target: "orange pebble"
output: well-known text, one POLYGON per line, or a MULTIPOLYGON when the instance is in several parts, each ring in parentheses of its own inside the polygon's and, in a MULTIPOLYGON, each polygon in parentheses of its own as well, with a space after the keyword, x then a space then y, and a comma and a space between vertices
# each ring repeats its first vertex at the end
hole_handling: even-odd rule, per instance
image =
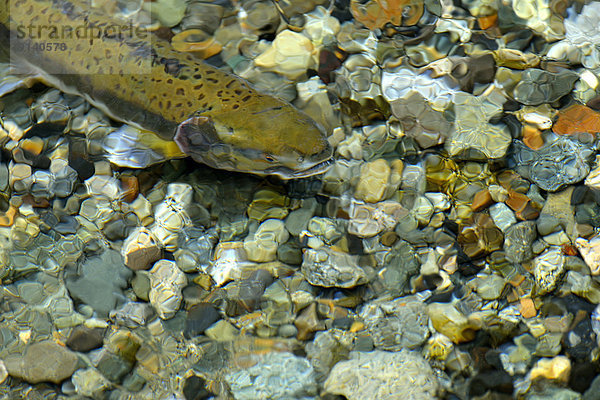
POLYGON ((569 135, 580 132, 587 133, 600 133, 600 113, 599 113, 588 107, 580 104, 575 104, 559 111, 559 116, 553 127, 553 131, 558 134, 565 135, 569 135))

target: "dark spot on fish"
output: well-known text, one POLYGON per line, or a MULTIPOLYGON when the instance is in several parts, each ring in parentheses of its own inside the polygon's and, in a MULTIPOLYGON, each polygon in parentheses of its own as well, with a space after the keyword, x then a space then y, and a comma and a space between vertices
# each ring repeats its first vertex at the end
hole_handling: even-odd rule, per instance
POLYGON ((249 95, 246 96, 241 99, 243 102, 249 101, 247 100, 251 99, 251 96, 249 95))
POLYGON ((197 85, 196 85, 192 88, 195 90, 200 90, 203 86, 203 84, 199 84, 197 85))
POLYGON ((205 97, 206 96, 202 93, 198 96, 198 100, 203 100, 205 97))
POLYGON ((220 91, 216 91, 218 92, 216 93, 218 97, 222 97, 223 91, 224 90, 218 90, 220 91))
POLYGON ((176 95, 183 96, 185 95, 185 92, 183 88, 178 88, 176 91, 176 95))
POLYGON ((232 107, 232 109, 236 110, 237 108, 238 110, 239 106, 238 104, 234 104, 232 107))
POLYGON ((197 74, 193 75, 193 78, 197 80, 201 79, 202 77, 202 75, 200 74, 197 74))
POLYGON ((206 78, 206 80, 212 83, 216 83, 214 84, 218 83, 218 80, 213 78, 206 78))
POLYGON ((230 86, 233 86, 235 82, 236 81, 232 80, 228 82, 225 86, 225 87, 229 89, 230 88, 232 87, 230 86))
POLYGON ((216 72, 212 70, 207 70, 206 73, 208 75, 213 74, 216 72))
POLYGON ((238 89, 235 89, 234 92, 236 95, 240 95, 242 94, 242 90, 238 89))
POLYGON ((163 107, 163 104, 161 99, 158 104, 160 109, 164 108, 163 107))
POLYGON ((167 100, 166 107, 168 109, 172 108, 171 107, 171 101, 169 100, 167 100))
POLYGON ((188 107, 192 107, 193 103, 191 101, 187 101, 187 105, 188 107))
POLYGON ((172 84, 173 83, 173 79, 170 78, 166 80, 167 85, 168 84, 172 84))

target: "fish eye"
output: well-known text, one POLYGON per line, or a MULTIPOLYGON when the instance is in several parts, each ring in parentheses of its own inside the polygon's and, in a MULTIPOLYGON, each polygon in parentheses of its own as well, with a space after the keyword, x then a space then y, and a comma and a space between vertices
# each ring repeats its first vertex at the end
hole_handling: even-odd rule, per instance
POLYGON ((297 160, 300 164, 301 163, 304 161, 304 157, 303 156, 299 156, 297 160))
POLYGON ((276 162, 275 157, 270 154, 266 153, 264 153, 263 156, 266 161, 271 162, 276 162))

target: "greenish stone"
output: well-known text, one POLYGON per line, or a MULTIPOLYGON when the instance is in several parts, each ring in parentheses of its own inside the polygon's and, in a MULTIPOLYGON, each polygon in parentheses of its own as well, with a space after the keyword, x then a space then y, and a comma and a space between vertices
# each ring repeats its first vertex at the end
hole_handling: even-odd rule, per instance
POLYGON ((286 264, 293 265, 300 265, 302 262, 302 249, 299 243, 291 240, 278 247, 277 252, 277 258, 282 262, 286 264))
POLYGON ((134 278, 131 281, 131 285, 134 292, 137 297, 141 300, 145 301, 149 301, 150 279, 146 272, 140 271, 136 271, 134 278))
POLYGON ((98 362, 97 367, 98 371, 102 372, 102 375, 112 382, 116 383, 120 382, 123 377, 131 370, 133 364, 122 358, 114 354, 108 352, 104 352, 98 362))

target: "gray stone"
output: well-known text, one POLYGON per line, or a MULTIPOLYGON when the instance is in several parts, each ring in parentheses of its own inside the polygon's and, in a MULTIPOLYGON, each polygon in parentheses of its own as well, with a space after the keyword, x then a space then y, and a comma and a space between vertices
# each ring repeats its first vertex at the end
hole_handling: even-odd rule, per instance
POLYGON ((514 263, 520 263, 529 260, 533 257, 532 246, 533 242, 536 238, 536 224, 532 221, 524 221, 510 227, 505 233, 504 249, 507 260, 508 260, 514 263))
POLYGON ((364 271, 358 264, 358 257, 348 254, 336 251, 326 247, 315 250, 311 249, 305 250, 301 269, 308 282, 315 286, 331 287, 350 288, 362 284, 367 283, 367 277, 364 271))
POLYGON ((530 180, 544 190, 554 192, 568 185, 580 182, 585 179, 590 170, 589 162, 594 152, 591 147, 566 136, 561 136, 552 142, 548 142, 538 150, 532 150, 519 140, 514 140, 512 156, 509 160, 509 167, 513 168, 521 175, 530 180))
POLYGON ((105 250, 102 255, 88 258, 80 266, 80 270, 77 276, 68 277, 66 280, 66 285, 72 297, 90 306, 102 317, 106 317, 110 311, 115 308, 120 301, 125 300, 121 290, 126 289, 128 279, 132 276, 132 271, 125 267, 121 255, 115 251, 111 250, 105 250))
POLYGON ((315 374, 312 367, 307 359, 285 352, 264 354, 260 357, 260 361, 251 367, 225 374, 225 380, 230 386, 232 394, 236 400, 277 399, 313 399, 317 394, 317 385, 315 379, 315 374))
POLYGON ((397 351, 403 348, 415 349, 424 343, 429 336, 428 317, 425 305, 420 301, 414 298, 408 296, 395 299, 391 301, 382 301, 376 300, 364 305, 360 311, 359 314, 373 340, 375 347, 385 350, 392 351, 397 351))
POLYGON ((48 382, 52 382, 57 384, 71 376, 77 368, 79 360, 76 354, 68 349, 50 340, 39 342, 28 346, 23 354, 17 354, 8 356, 3 360, 8 371, 9 375, 22 379, 30 383, 48 382))

